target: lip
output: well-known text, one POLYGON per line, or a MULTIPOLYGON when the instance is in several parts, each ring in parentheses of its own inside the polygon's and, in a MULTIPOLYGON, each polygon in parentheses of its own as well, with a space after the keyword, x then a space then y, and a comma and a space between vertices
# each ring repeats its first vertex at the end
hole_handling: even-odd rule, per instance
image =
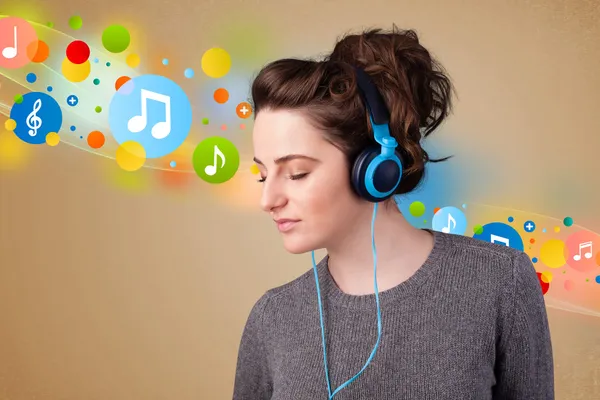
POLYGON ((284 219, 279 219, 274 221, 277 225, 278 230, 283 233, 287 232, 294 228, 299 221, 300 220, 284 219))

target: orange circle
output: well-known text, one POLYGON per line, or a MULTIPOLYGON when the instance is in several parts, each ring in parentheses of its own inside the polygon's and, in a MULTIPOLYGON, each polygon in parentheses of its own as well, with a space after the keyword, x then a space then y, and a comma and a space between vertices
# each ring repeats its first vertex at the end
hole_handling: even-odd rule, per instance
POLYGON ((249 103, 245 102, 242 102, 237 105, 236 110, 236 114, 237 114, 239 118, 245 119, 251 116, 252 112, 252 107, 249 103))
POLYGON ((433 211, 434 215, 442 208, 439 207, 435 207, 433 211))
POLYGON ((229 98, 229 94, 227 90, 223 88, 218 88, 214 93, 214 99, 217 103, 222 104, 226 103, 227 102, 229 98))
POLYGON ((103 133, 99 131, 93 131, 89 133, 87 138, 87 142, 90 147, 94 149, 98 149, 102 147, 104 145, 105 141, 105 137, 103 133))
POLYGON ((37 63, 41 63, 45 61, 49 56, 49 46, 43 41, 39 40, 36 42, 30 43, 27 48, 27 52, 29 57, 32 62, 37 63))
POLYGON ((530 241, 531 244, 534 244, 535 243, 535 239, 533 238, 531 238, 530 241))
POLYGON ((115 89, 118 91, 121 87, 123 85, 131 79, 131 78, 126 76, 122 76, 118 78, 115 83, 115 89))

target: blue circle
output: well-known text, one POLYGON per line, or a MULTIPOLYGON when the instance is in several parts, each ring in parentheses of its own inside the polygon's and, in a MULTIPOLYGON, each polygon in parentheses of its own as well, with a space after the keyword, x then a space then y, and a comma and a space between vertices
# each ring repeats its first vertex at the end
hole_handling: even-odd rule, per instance
POLYGON ((170 164, 171 168, 175 168, 176 167, 176 163, 175 161, 171 161, 170 164))
POLYGON ((525 231, 529 233, 534 232, 536 228, 536 226, 534 222, 530 220, 528 221, 526 221, 523 226, 525 231))
POLYGON ((449 206, 441 208, 438 212, 434 214, 432 222, 432 230, 448 233, 462 235, 465 233, 467 226, 467 220, 463 211, 455 207, 449 206))
POLYGON ((479 234, 473 234, 474 238, 504 246, 510 247, 524 252, 524 246, 522 238, 514 228, 504 223, 498 222, 492 222, 494 223, 489 223, 483 226, 483 231, 479 234))
POLYGON ((77 105, 79 100, 77 96, 71 94, 67 97, 66 101, 68 105, 73 107, 77 105))
POLYGON ((83 139, 83 136, 80 136, 80 139, 83 139))
POLYGON ((194 72, 193 69, 189 68, 187 68, 184 72, 184 76, 187 78, 192 78, 194 76, 194 72))
POLYGON ((106 62, 106 66, 109 67, 111 66, 111 63, 110 62, 106 62))
POLYGON ((70 125, 70 130, 73 131, 77 130, 76 129, 76 128, 73 124, 71 127, 70 125))
POLYGON ((36 82, 37 78, 37 76, 33 73, 29 73, 26 75, 26 79, 28 83, 32 83, 36 82))
POLYGON ((52 92, 53 91, 53 87, 52 86, 48 86, 47 89, 48 92, 52 92))
POLYGON ((539 260, 535 257, 533 257, 532 260, 533 263, 537 263, 538 261, 539 260))
POLYGON ((162 64, 165 65, 165 66, 169 64, 169 60, 165 58, 162 60, 162 64))
POLYGON ((596 283, 600 284, 600 275, 597 275, 595 279, 596 283))
POLYGON ((186 139, 190 130, 192 121, 192 108, 186 93, 175 83, 166 77, 155 75, 143 75, 133 78, 122 85, 112 98, 109 109, 109 125, 115 139, 119 144, 129 141, 134 141, 142 145, 146 153, 146 158, 158 158, 166 155, 176 150, 186 139), (167 110, 170 110, 170 118, 167 118, 167 110), (132 131, 128 130, 131 122, 132 131), (146 116, 147 123, 143 123, 146 116), (147 106, 142 108, 142 103, 147 106), (170 119, 170 130, 168 123, 170 119), (143 110, 146 110, 145 116, 143 110))
POLYGON ((515 219, 511 216, 509 217, 508 218, 508 222, 511 222, 511 224, 514 220, 515 219))
POLYGON ((462 204, 462 208, 465 209, 467 208, 467 205, 466 204, 462 204))
POLYGON ((20 139, 29 144, 45 144, 47 133, 54 132, 59 132, 62 125, 62 111, 56 100, 47 94, 42 92, 31 92, 23 95, 23 101, 18 104, 14 104, 11 110, 10 118, 16 121, 17 125, 14 132, 20 139))

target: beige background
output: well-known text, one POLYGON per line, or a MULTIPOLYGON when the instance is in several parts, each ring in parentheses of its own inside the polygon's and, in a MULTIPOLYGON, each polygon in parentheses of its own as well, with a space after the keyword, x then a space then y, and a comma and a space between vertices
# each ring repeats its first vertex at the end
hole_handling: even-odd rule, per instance
MULTIPOLYGON (((240 333, 251 305, 266 289, 288 281, 310 268, 309 256, 287 256, 268 218, 253 210, 232 207, 199 182, 182 197, 160 189, 126 193, 100 179, 115 163, 65 145, 52 150, 34 148, 24 169, 0 173, 0 400, 58 399, 71 400, 230 399, 240 333)), ((513 163, 494 175, 498 184, 481 196, 484 201, 495 195, 498 204, 550 214, 559 216, 567 206, 578 220, 589 221, 588 226, 600 231, 600 220, 594 207, 600 202, 597 177, 600 161, 594 161, 600 142, 596 110, 600 102, 598 5, 591 1, 351 1, 264 1, 59 0, 20 3, 4 1, 2 11, 42 22, 53 21, 65 30, 67 17, 77 13, 100 31, 107 23, 133 21, 144 29, 148 53, 155 45, 196 63, 203 49, 216 44, 212 33, 226 28, 233 18, 278 32, 277 46, 267 57, 306 56, 328 50, 338 35, 350 29, 376 25, 417 28, 425 44, 443 61, 457 84, 460 100, 448 128, 464 149, 478 153, 471 159, 480 161, 487 153, 503 154, 513 163), (576 186, 577 192, 568 192, 570 183, 576 186)), ((600 319, 551 309, 549 313, 555 351, 557 399, 600 399, 600 319)))

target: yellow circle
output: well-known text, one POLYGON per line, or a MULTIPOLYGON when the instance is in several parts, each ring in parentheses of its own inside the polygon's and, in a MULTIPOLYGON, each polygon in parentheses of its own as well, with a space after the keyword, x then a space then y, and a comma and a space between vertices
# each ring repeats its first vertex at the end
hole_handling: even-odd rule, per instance
POLYGON ((91 71, 91 65, 89 60, 81 64, 75 64, 71 62, 68 58, 65 58, 62 63, 62 72, 65 78, 71 82, 81 82, 85 80, 89 75, 91 71))
POLYGON ((541 273, 541 280, 546 283, 550 283, 551 282, 553 278, 553 274, 549 271, 548 271, 541 273))
POLYGON ((142 145, 136 142, 132 141, 128 141, 119 146, 116 152, 116 160, 118 164, 123 170, 131 172, 135 171, 139 169, 144 165, 146 158, 146 154, 145 150, 142 145))
POLYGON ((16 121, 12 119, 8 119, 5 123, 5 129, 8 131, 13 132, 16 127, 16 121))
POLYGON ((219 48, 211 48, 204 53, 202 57, 201 64, 202 69, 206 75, 212 78, 220 78, 226 75, 229 71, 231 67, 231 58, 227 51, 223 49, 219 48))
POLYGON ((564 255, 565 247, 564 242, 558 239, 552 239, 547 241, 541 246, 540 251, 540 260, 547 266, 554 269, 557 268, 562 267, 566 262, 564 255))
POLYGON ((30 146, 20 139, 12 132, 3 131, 5 132, 0 132, 0 170, 14 170, 22 167, 29 158, 31 146, 30 146))
POLYGON ((139 55, 135 54, 131 54, 127 56, 126 61, 127 65, 132 68, 133 68, 137 67, 140 63, 140 59, 139 55))
POLYGON ((554 230, 556 233, 560 232, 560 227, 558 226, 557 225, 554 229, 554 230))
POLYGON ((57 146, 60 141, 60 136, 55 132, 51 132, 46 135, 46 143, 50 146, 57 146))
POLYGON ((252 164, 250 168, 251 173, 255 175, 259 173, 260 172, 258 166, 256 164, 252 164))

